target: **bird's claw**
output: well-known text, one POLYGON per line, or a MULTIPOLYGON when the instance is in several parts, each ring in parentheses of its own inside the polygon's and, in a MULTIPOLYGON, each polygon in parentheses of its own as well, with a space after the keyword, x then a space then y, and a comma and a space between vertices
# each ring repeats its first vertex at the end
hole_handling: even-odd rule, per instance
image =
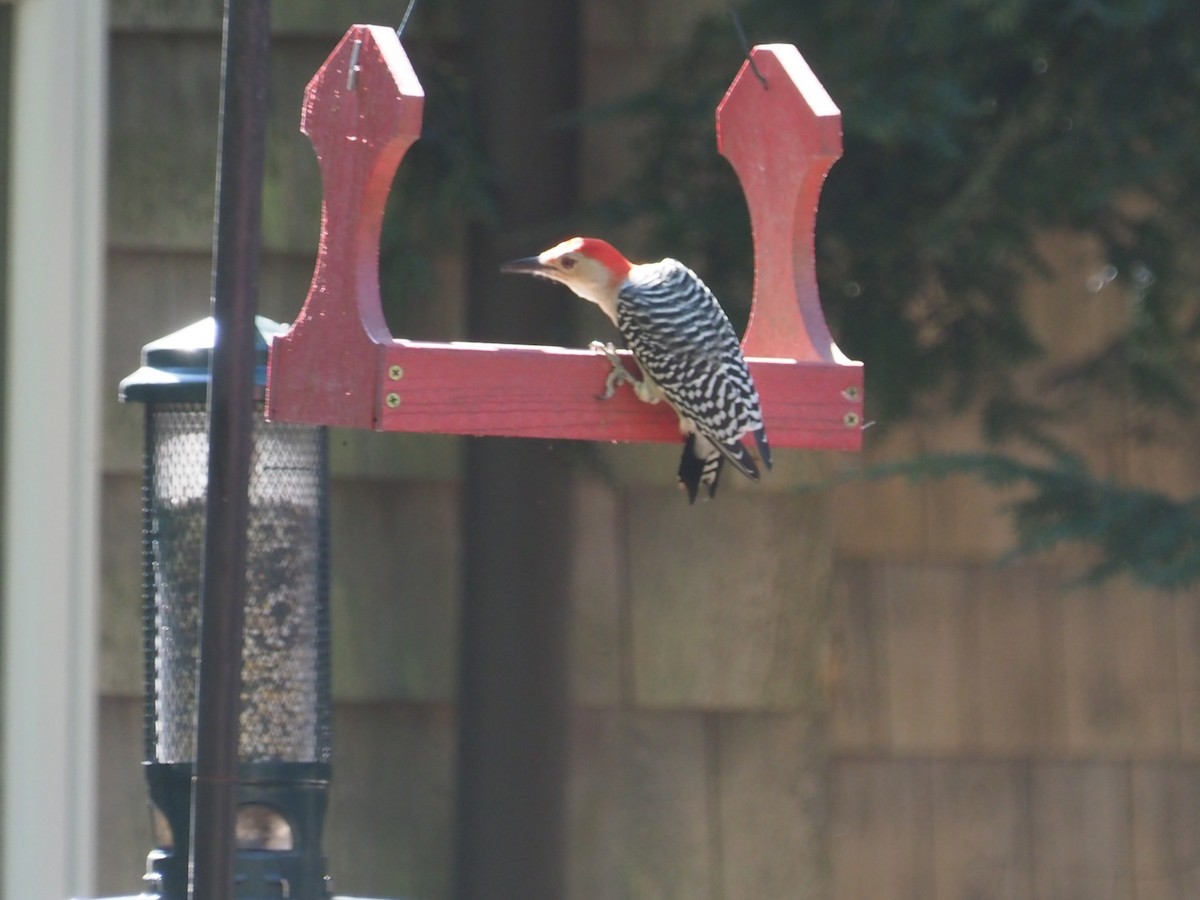
POLYGON ((628 383, 632 385, 636 385, 636 379, 622 366, 612 368, 606 378, 604 392, 596 397, 600 400, 607 400, 614 396, 616 391, 621 383, 628 383))
POLYGON ((592 340, 589 345, 589 349, 596 353, 604 354, 616 368, 621 365, 620 358, 612 342, 604 342, 597 340, 592 340))
POLYGON ((638 384, 637 380, 626 368, 617 353, 613 344, 593 340, 588 347, 595 352, 604 354, 612 367, 606 378, 604 392, 596 396, 598 400, 608 400, 613 396, 621 383, 628 383, 634 386, 638 384))

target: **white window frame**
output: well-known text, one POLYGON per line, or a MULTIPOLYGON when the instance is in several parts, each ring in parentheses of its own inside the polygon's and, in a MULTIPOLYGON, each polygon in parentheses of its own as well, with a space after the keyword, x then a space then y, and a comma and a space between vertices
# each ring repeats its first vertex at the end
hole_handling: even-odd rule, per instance
POLYGON ((93 894, 96 820, 97 620, 99 590, 98 527, 100 468, 101 335, 103 294, 105 141, 108 13, 106 0, 17 0, 13 9, 7 278, 4 392, 3 571, 0 592, 3 619, 0 769, 0 897, 64 899, 93 894))

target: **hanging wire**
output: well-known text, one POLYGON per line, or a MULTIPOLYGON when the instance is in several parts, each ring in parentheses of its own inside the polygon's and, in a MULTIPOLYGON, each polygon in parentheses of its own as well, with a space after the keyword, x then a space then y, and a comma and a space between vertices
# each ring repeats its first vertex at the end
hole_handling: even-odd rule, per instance
POLYGON ((410 0, 399 25, 396 29, 397 37, 401 38, 416 4, 416 0, 410 0))
POLYGON ((734 26, 740 41, 747 61, 752 71, 765 90, 769 88, 769 82, 757 65, 751 54, 751 48, 739 14, 733 0, 727 0, 727 4, 734 26))

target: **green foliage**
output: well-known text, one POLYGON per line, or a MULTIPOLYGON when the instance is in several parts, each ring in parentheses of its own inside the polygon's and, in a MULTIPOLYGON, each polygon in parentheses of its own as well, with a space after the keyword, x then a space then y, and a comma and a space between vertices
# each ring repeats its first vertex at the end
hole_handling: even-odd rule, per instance
POLYGON ((864 475, 869 478, 907 476, 914 479, 970 473, 999 488, 1028 488, 1026 495, 1010 504, 1019 540, 1010 557, 1048 551, 1063 545, 1077 544, 1098 549, 1098 560, 1079 580, 1090 584, 1125 573, 1143 584, 1158 588, 1179 588, 1200 579, 1200 498, 1178 501, 1150 491, 1120 486, 1111 481, 1093 476, 1078 458, 1062 455, 1046 466, 1021 462, 1004 455, 983 453, 938 455, 872 467, 864 475))
MULTIPOLYGON (((931 406, 981 409, 981 435, 994 444, 1016 441, 1049 454, 1046 466, 1031 466, 998 453, 918 460, 888 470, 929 477, 967 471, 998 485, 1023 485, 1028 495, 1012 507, 1023 553, 1067 543, 1089 543, 1102 551, 1090 578, 1126 572, 1148 584, 1174 586, 1200 578, 1196 505, 1096 479, 1079 464, 1055 429, 1097 393, 1153 415, 1194 415, 1200 374, 1200 257, 1191 250, 1200 236, 1200 140, 1200 19, 1193 0, 828 0, 746 0, 738 5, 751 42, 795 42, 842 111, 845 151, 824 186, 817 231, 818 276, 828 318, 843 350, 866 363, 869 415, 883 426, 931 406), (1120 291, 1130 310, 1128 327, 1097 354, 1034 382, 1015 373, 1042 354, 1019 305, 1028 281, 1048 271, 1037 240, 1055 229, 1091 235, 1107 261, 1079 277, 1092 291, 1120 291)), ((658 88, 607 112, 644 122, 638 173, 594 219, 649 222, 652 242, 637 253, 681 256, 702 270, 742 326, 748 311, 752 258, 748 218, 735 174, 715 152, 712 111, 742 61, 742 47, 727 15, 702 22, 689 45, 665 68, 658 88)), ((386 299, 403 283, 407 301, 433 286, 429 261, 466 222, 487 222, 494 214, 492 172, 475 136, 464 76, 433 58, 417 60, 427 92, 425 135, 403 165, 385 223, 383 270, 386 299)))
MULTIPOLYGON (((870 416, 884 425, 929 406, 981 409, 981 433, 989 443, 1018 442, 1049 454, 1046 466, 1031 465, 1000 453, 929 457, 870 470, 868 476, 973 474, 996 486, 1023 486, 1025 496, 1011 506, 1022 555, 1076 542, 1100 550, 1089 581, 1125 573, 1150 586, 1177 587, 1200 579, 1200 500, 1181 501, 1093 477, 1055 432, 1097 393, 1143 415, 1193 415, 1200 372, 1200 267, 1194 251, 1200 229, 1200 118, 1193 113, 1200 86, 1200 20, 1194 0, 928 0, 922 3, 852 0, 799 4, 789 0, 750 0, 738 6, 752 42, 795 42, 843 113, 844 157, 833 167, 822 195, 817 234, 818 277, 826 312, 843 351, 865 361, 870 416), (1043 356, 1019 306, 1027 282, 1049 271, 1038 251, 1039 237, 1058 230, 1092 236, 1106 259, 1097 272, 1077 274, 1090 291, 1120 291, 1129 303, 1129 326, 1098 353, 1017 390, 1019 367, 1043 356)), ((714 150, 711 110, 740 63, 741 47, 727 17, 715 17, 700 28, 645 105, 654 112, 647 122, 642 165, 627 213, 648 216, 665 251, 695 256, 723 298, 748 297, 751 260, 748 224, 735 177, 714 150)))
MULTIPOLYGON (((796 42, 843 112, 845 154, 826 181, 818 226, 818 273, 826 309, 844 350, 866 361, 871 415, 885 423, 912 412, 925 397, 949 398, 955 405, 1010 397, 1012 369, 1040 354, 1019 307, 1023 281, 1043 270, 1035 239, 1049 229, 1066 228, 1096 236, 1111 264, 1096 276, 1098 289, 1127 290, 1135 310, 1135 326, 1092 369, 1147 402, 1190 407, 1199 323, 1189 254, 1200 227, 1200 121, 1191 113, 1200 83, 1200 19, 1191 0, 933 0, 919 4, 841 0, 802 5, 786 0, 748 0, 741 14, 752 39, 796 42)), ((734 176, 712 146, 712 108, 740 63, 741 49, 727 17, 705 22, 654 94, 639 175, 628 212, 650 216, 662 247, 699 257, 724 297, 747 296, 751 255, 747 221, 734 176)))

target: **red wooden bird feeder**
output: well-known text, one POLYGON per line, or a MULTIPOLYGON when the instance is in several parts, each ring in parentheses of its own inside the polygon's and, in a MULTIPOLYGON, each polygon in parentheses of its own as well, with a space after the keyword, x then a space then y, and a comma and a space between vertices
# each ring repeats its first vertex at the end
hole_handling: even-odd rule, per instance
MULTIPOLYGON (((301 124, 319 156, 324 195, 320 244, 311 289, 296 322, 271 346, 266 413, 270 420, 397 431, 617 441, 679 441, 676 415, 667 407, 643 404, 627 389, 606 401, 596 399, 610 367, 607 359, 587 349, 460 342, 421 342, 392 338, 381 310, 378 269, 384 203, 400 160, 420 133, 424 94, 394 31, 385 27, 354 25, 307 86, 301 124)), ((815 279, 813 235, 819 192, 829 168, 841 153, 840 113, 792 44, 755 47, 750 58, 766 83, 745 63, 717 109, 717 144, 739 176, 750 210, 756 258, 754 300, 743 346, 760 393, 772 447, 855 450, 861 446, 863 368, 840 353, 825 324, 815 279)))

